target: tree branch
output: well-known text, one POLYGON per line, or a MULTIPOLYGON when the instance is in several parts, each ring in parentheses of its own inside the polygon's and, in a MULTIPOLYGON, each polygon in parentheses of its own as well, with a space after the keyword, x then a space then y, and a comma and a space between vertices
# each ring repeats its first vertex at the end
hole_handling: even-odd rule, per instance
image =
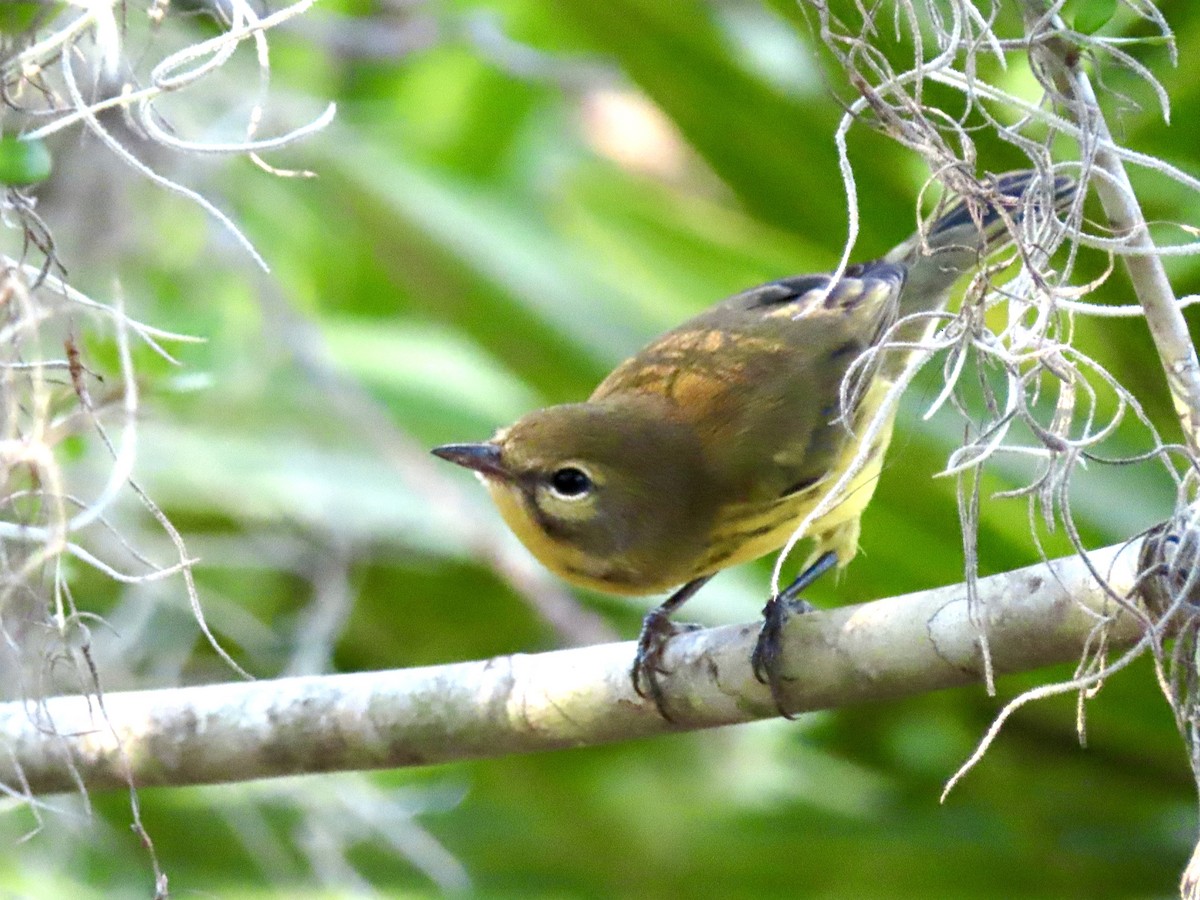
POLYGON ((1055 9, 1044 0, 1022 0, 1031 55, 1053 79, 1055 85, 1089 140, 1080 147, 1086 157, 1094 153, 1095 167, 1104 175, 1092 181, 1114 234, 1125 237, 1126 252, 1121 254, 1162 364, 1172 400, 1181 422, 1184 439, 1193 457, 1200 457, 1200 362, 1179 302, 1176 298, 1139 203, 1091 83, 1080 63, 1080 53, 1061 37, 1068 30, 1055 9))
MULTIPOLYGON (((107 694, 102 698, 73 696, 0 704, 0 733, 8 751, 0 760, 0 778, 12 791, 38 793, 77 789, 81 782, 91 789, 226 782, 302 773, 413 766, 595 744, 742 722, 777 715, 767 691, 751 674, 749 659, 758 623, 684 633, 671 641, 664 663, 672 674, 664 681, 674 722, 667 722, 629 686, 634 644, 620 643, 433 667, 107 694)), ((981 681, 980 632, 968 613, 966 590, 960 585, 793 617, 785 629, 785 671, 789 709, 798 712, 914 694, 981 681)), ((1142 633, 1147 620, 1123 602, 1135 584, 1140 541, 984 579, 977 586, 996 672, 1015 672, 1078 658, 1104 628, 1109 646, 1132 644, 1142 633)))

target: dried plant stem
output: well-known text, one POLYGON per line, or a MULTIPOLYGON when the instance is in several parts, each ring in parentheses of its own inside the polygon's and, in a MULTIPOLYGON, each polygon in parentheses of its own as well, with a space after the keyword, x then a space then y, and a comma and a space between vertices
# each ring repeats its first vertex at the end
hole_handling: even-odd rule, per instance
POLYGON ((1161 361, 1175 409, 1180 418, 1184 439, 1193 456, 1200 459, 1200 363, 1178 300, 1177 301, 1120 155, 1114 152, 1115 143, 1087 73, 1080 67, 1079 56, 1067 42, 1060 39, 1034 40, 1035 36, 1046 31, 1065 32, 1066 26, 1045 0, 1023 0, 1032 57, 1052 77, 1061 97, 1066 100, 1071 116, 1094 143, 1084 151, 1093 153, 1094 171, 1102 176, 1092 180, 1115 235, 1124 238, 1123 259, 1161 361))

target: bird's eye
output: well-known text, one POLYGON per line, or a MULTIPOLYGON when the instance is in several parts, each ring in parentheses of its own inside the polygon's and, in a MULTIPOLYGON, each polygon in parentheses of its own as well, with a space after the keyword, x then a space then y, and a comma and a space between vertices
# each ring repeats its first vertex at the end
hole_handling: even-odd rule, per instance
POLYGON ((568 466, 557 470, 551 475, 550 484, 555 494, 568 499, 576 499, 583 496, 592 489, 593 483, 586 473, 575 467, 568 466))

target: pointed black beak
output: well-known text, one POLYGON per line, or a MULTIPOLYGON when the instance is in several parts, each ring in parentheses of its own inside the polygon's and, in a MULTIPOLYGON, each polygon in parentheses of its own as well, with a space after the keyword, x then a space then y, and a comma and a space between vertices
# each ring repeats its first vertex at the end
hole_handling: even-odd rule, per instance
POLYGON ((489 442, 484 443, 444 445, 431 450, 434 455, 487 476, 502 478, 508 478, 510 474, 502 463, 500 449, 497 445, 489 442))

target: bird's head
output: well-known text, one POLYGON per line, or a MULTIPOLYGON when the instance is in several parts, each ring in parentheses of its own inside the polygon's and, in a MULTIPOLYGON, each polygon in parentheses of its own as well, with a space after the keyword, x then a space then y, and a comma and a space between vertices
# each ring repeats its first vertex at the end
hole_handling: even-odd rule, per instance
POLYGON ((483 443, 445 445, 432 450, 435 455, 475 471, 483 479, 508 526, 543 564, 569 581, 615 593, 651 593, 677 584, 689 577, 679 567, 695 554, 713 518, 704 489, 702 453, 693 429, 664 415, 661 409, 648 404, 591 402, 550 407, 532 412, 483 443))

